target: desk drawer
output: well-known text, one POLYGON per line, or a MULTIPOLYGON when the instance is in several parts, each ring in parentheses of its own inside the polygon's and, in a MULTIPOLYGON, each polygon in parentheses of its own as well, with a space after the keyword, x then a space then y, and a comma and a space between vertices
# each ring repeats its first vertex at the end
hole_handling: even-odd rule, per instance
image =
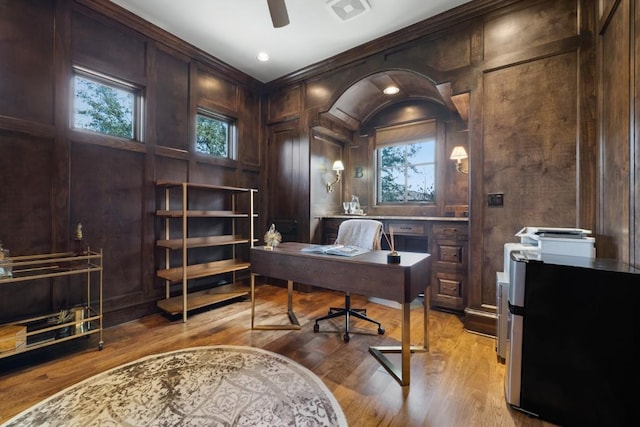
POLYGON ((421 236, 426 234, 425 228, 425 224, 422 222, 414 222, 410 221, 406 222, 386 221, 385 224, 385 232, 390 234, 390 228, 393 228, 394 235, 419 235, 421 236))
POLYGON ((453 263, 462 263, 462 254, 463 250, 461 246, 438 245, 439 250, 439 254, 438 261, 453 263))
POLYGON ((465 224, 434 224, 432 228, 433 236, 435 239, 458 240, 468 240, 468 226, 465 224))

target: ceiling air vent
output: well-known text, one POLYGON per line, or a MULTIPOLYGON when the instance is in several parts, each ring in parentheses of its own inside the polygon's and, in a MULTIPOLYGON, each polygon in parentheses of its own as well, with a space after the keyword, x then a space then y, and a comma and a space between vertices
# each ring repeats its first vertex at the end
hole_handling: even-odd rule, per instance
POLYGON ((367 0, 328 0, 327 4, 336 17, 342 22, 347 22, 365 13, 370 10, 370 6, 367 0))

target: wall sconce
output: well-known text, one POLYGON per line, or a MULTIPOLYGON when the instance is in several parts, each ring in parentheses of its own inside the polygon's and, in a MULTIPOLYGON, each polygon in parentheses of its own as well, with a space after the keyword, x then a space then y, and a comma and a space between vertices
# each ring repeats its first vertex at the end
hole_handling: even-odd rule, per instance
POLYGON ((468 155, 466 151, 463 146, 455 146, 450 156, 450 160, 456 160, 456 169, 459 173, 468 174, 468 170, 462 169, 462 160, 468 159, 468 155))
POLYGON ((336 175, 335 181, 330 183, 326 183, 326 189, 329 194, 333 191, 333 186, 340 181, 342 172, 344 170, 344 166, 341 160, 337 160, 333 163, 332 170, 335 171, 336 175))

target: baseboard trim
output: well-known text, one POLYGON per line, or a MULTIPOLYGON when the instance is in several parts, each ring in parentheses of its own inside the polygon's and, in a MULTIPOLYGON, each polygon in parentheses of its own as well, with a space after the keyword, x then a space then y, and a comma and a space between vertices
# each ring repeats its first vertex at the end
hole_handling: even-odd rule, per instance
POLYGON ((497 314, 494 312, 489 312, 468 307, 465 309, 464 326, 467 331, 489 336, 496 337, 497 335, 497 314))

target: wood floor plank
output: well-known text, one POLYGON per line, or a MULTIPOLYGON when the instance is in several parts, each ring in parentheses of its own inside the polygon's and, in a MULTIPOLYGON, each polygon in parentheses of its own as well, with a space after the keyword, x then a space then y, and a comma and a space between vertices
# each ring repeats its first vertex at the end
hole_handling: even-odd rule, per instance
MULTIPOLYGON (((103 350, 98 352, 96 336, 70 341, 66 345, 52 346, 0 360, 0 422, 4 422, 16 414, 59 391, 93 375, 149 355, 190 347, 222 344, 254 346, 284 355, 313 371, 327 385, 343 408, 350 426, 398 426, 504 426, 543 427, 552 425, 509 408, 505 403, 503 387, 504 365, 497 363, 494 339, 465 331, 460 316, 432 310, 429 317, 430 351, 426 353, 414 353, 411 357, 411 386, 402 388, 368 352, 369 346, 399 345, 401 337, 400 311, 396 309, 370 302, 364 297, 352 295, 352 306, 366 308, 369 316, 381 321, 386 332, 379 336, 375 325, 354 318, 350 343, 342 342, 343 318, 321 322, 319 334, 313 332, 314 318, 325 315, 329 306, 341 306, 344 300, 342 293, 330 291, 303 293, 294 291, 294 308, 303 329, 296 331, 278 330, 272 331, 250 330, 251 308, 248 299, 190 313, 187 323, 159 314, 105 329, 103 350)), ((257 287, 256 315, 271 324, 277 318, 286 323, 286 289, 261 284, 257 287)), ((411 339, 414 344, 422 344, 422 314, 420 306, 411 310, 411 339)), ((391 354, 389 358, 399 360, 399 355, 391 354)))

